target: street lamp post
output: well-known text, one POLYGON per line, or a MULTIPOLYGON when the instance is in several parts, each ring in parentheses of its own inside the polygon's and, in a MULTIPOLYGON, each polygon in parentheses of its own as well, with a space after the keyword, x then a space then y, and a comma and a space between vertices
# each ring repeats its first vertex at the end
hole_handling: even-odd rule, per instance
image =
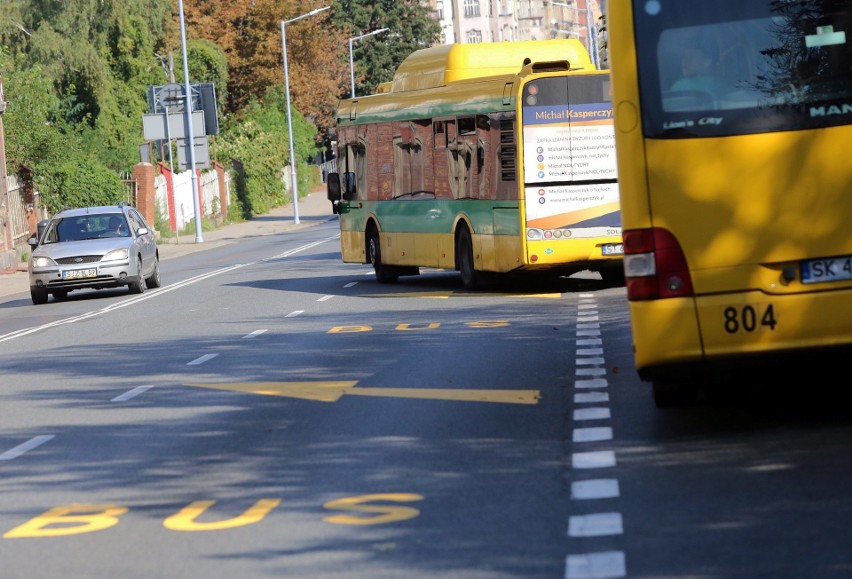
MULTIPOLYGON (((183 5, 183 0, 179 0, 180 25, 183 64, 184 72, 185 121, 186 133, 185 140, 189 154, 192 190, 196 236, 196 243, 203 243, 201 208, 199 200, 199 189, 198 178, 196 174, 196 167, 194 137, 192 118, 192 102, 186 43, 186 34, 183 5)), ((165 121, 168 125, 168 114, 165 121)))
POLYGON ((355 98, 355 81, 354 72, 353 49, 353 42, 364 38, 390 30, 387 28, 381 28, 359 36, 349 38, 349 60, 350 68, 351 90, 351 98, 355 98))
POLYGON ((291 183, 294 211, 294 224, 300 224, 298 208, 298 190, 296 166, 296 162, 294 148, 291 109, 291 99, 290 94, 286 39, 286 25, 290 23, 316 14, 330 8, 330 6, 318 8, 300 16, 285 21, 281 21, 282 45, 287 109, 288 128, 289 138, 289 149, 291 172, 291 183))

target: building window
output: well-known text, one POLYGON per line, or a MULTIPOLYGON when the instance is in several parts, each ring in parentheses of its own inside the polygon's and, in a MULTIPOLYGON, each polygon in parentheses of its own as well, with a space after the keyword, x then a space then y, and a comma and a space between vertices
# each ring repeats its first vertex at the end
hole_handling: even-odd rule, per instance
POLYGON ((479 0, 464 0, 464 16, 469 17, 480 16, 480 5, 479 0))
POLYGON ((482 32, 478 30, 470 30, 466 32, 466 38, 465 42, 469 44, 482 43, 483 39, 482 36, 482 32))

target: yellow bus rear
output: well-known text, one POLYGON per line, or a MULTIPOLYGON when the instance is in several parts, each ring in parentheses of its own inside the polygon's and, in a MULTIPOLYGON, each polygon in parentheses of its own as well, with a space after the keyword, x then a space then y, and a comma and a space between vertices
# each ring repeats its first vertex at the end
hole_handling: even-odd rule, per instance
POLYGON ((627 286, 638 375, 653 384, 657 405, 670 406, 692 399, 694 381, 710 376, 709 384, 766 362, 781 368, 793 361, 852 347, 852 166, 848 159, 852 138, 852 20, 849 3, 757 0, 681 1, 669 0, 614 0, 607 5, 627 286))

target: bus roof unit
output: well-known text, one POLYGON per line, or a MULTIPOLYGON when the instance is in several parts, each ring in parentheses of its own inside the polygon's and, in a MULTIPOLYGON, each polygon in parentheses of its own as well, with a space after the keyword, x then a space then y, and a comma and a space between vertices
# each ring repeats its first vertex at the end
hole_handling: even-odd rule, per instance
POLYGON ((518 73, 524 65, 524 59, 528 58, 531 62, 542 61, 551 61, 562 58, 568 61, 573 70, 595 70, 590 57, 582 43, 576 39, 554 39, 550 40, 440 45, 416 51, 407 57, 399 66, 391 84, 390 92, 404 92, 445 86, 453 82, 486 77, 518 73), (520 52, 525 58, 517 60, 520 52))

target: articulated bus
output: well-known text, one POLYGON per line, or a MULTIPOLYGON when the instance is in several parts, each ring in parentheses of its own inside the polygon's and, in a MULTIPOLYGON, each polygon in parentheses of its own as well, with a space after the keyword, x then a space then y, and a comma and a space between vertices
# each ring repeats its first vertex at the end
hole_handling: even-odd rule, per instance
POLYGON ((497 274, 545 273, 562 276, 585 270, 597 271, 608 282, 623 283, 622 247, 609 74, 595 69, 582 45, 576 39, 444 45, 416 51, 401 63, 392 81, 380 86, 374 95, 341 101, 337 117, 337 172, 327 175, 328 197, 340 219, 343 262, 372 264, 378 282, 396 282, 400 276, 420 274, 420 267, 459 271, 463 286, 470 290, 483 287, 485 281, 497 274))
POLYGON ((696 379, 709 376, 699 391, 736 383, 738 377, 775 370, 820 372, 816 360, 835 361, 852 347, 852 88, 852 2, 833 0, 611 0, 608 4, 609 45, 615 112, 617 157, 623 219, 624 261, 636 365, 640 378, 651 383, 659 407, 695 402, 696 379))

